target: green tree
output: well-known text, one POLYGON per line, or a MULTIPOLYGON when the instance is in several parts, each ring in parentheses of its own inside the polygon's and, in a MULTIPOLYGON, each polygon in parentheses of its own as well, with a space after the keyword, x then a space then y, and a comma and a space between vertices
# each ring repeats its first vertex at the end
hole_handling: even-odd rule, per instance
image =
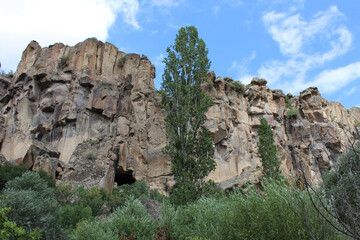
POLYGON ((281 178, 281 174, 279 168, 280 166, 279 161, 277 155, 277 149, 275 144, 274 143, 273 132, 271 128, 265 118, 260 118, 260 121, 261 125, 259 126, 258 133, 259 136, 258 149, 261 156, 263 168, 265 176, 270 178, 279 179, 281 178))
POLYGON ((13 178, 19 177, 28 170, 28 168, 25 164, 21 163, 18 165, 14 165, 7 162, 6 162, 3 167, 0 167, 0 189, 1 191, 4 187, 5 189, 5 184, 9 181, 15 179, 13 178))
MULTIPOLYGON (((333 216, 340 225, 340 231, 354 239, 360 239, 360 165, 360 142, 341 156, 337 160, 332 170, 323 175, 326 194, 331 201, 331 208, 334 212, 333 216)), ((333 220, 330 217, 329 220, 333 220)))
POLYGON ((170 155, 172 163, 172 170, 176 180, 176 185, 172 191, 173 199, 183 198, 178 203, 185 203, 197 199, 201 194, 201 190, 204 184, 204 179, 216 166, 215 162, 212 157, 212 141, 204 124, 206 118, 205 114, 213 104, 212 99, 205 92, 201 90, 201 84, 206 81, 206 74, 210 66, 210 62, 207 57, 208 51, 204 41, 199 38, 197 29, 193 26, 181 28, 176 36, 175 44, 167 48, 168 57, 164 59, 165 67, 163 77, 162 90, 162 106, 167 111, 166 124, 166 129, 169 142, 165 149, 165 153, 170 155))
POLYGON ((43 179, 35 172, 27 171, 20 177, 18 177, 6 183, 6 187, 3 194, 0 205, 2 207, 10 208, 10 211, 6 214, 10 221, 15 222, 20 227, 29 232, 35 231, 37 229, 41 229, 42 239, 50 240, 51 239, 66 239, 58 223, 58 218, 59 214, 58 211, 59 205, 55 198, 55 189, 48 187, 47 182, 43 179))
POLYGON ((6 217, 6 212, 10 210, 7 208, 1 208, 0 206, 0 239, 5 240, 15 239, 22 240, 33 240, 40 239, 41 237, 40 230, 36 229, 30 233, 25 230, 21 227, 18 227, 16 223, 14 222, 9 221, 7 215, 6 217))

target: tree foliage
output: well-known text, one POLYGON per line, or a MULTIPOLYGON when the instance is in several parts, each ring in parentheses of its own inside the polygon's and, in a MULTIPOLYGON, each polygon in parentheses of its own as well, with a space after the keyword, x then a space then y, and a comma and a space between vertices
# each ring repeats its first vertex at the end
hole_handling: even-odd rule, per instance
POLYGON ((25 164, 21 163, 18 165, 14 165, 7 162, 3 165, 5 166, 0 167, 0 190, 2 190, 7 182, 17 177, 19 177, 28 170, 28 168, 25 164))
POLYGON ((355 145, 348 152, 342 155, 334 166, 332 171, 324 174, 324 185, 327 196, 331 201, 331 208, 334 212, 333 216, 341 226, 343 231, 349 236, 355 239, 360 239, 360 144, 355 145))
POLYGON ((277 149, 275 144, 274 143, 273 132, 271 128, 265 118, 260 118, 260 121, 261 125, 259 126, 258 133, 259 136, 258 149, 261 156, 263 168, 265 176, 270 178, 279 179, 281 178, 281 175, 279 167, 280 167, 279 161, 277 155, 277 149))
POLYGON ((204 182, 204 178, 215 168, 215 162, 212 158, 212 141, 208 134, 204 124, 206 118, 205 114, 213 103, 211 98, 205 92, 201 90, 201 84, 206 81, 206 74, 210 66, 210 62, 207 57, 208 51, 204 41, 199 38, 197 29, 193 26, 180 29, 176 37, 174 45, 167 48, 168 57, 164 59, 165 67, 163 77, 162 90, 162 98, 163 108, 167 111, 166 123, 169 142, 165 149, 165 153, 170 155, 172 163, 172 170, 176 179, 176 186, 173 190, 173 194, 177 195, 181 195, 185 194, 185 199, 182 200, 183 203, 194 200, 201 194, 201 188, 204 182), (190 185, 192 190, 187 190, 190 185))
POLYGON ((41 234, 43 239, 62 239, 61 229, 58 224, 58 211, 59 205, 55 198, 55 191, 53 188, 49 188, 46 181, 39 176, 36 172, 26 172, 20 177, 18 177, 6 183, 6 187, 4 193, 1 203, 1 207, 6 207, 11 209, 7 214, 10 221, 14 222, 19 226, 29 232, 36 230, 37 228, 41 229, 41 234))
POLYGON ((6 216, 6 212, 10 211, 9 210, 8 208, 1 208, 0 206, 0 239, 5 240, 17 239, 20 240, 33 240, 40 239, 41 237, 40 230, 36 229, 30 233, 21 227, 18 227, 16 223, 14 222, 9 221, 8 217, 6 216))

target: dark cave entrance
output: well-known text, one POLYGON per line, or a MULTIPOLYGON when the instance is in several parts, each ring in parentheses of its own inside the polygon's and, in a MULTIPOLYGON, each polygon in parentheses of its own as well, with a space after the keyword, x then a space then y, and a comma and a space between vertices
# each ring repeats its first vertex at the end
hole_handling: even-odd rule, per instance
POLYGON ((121 167, 116 170, 114 182, 116 182, 118 187, 119 186, 126 184, 131 184, 135 183, 136 179, 133 176, 133 172, 132 170, 124 171, 122 167, 121 167))

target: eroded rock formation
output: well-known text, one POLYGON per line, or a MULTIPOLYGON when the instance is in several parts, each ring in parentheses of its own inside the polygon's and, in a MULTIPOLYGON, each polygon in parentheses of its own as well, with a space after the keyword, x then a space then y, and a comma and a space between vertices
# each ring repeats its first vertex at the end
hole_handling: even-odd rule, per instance
MULTIPOLYGON (((88 187, 103 187, 110 190, 114 185, 114 181, 119 183, 145 179, 151 188, 156 188, 165 194, 174 183, 168 157, 161 152, 166 143, 164 113, 161 109, 161 97, 155 92, 153 80, 155 76, 155 69, 146 56, 121 52, 115 46, 92 39, 87 40, 72 47, 58 43, 42 49, 36 41, 30 43, 23 53, 22 59, 13 78, 0 77, 0 153, 9 161, 18 163, 23 162, 35 170, 43 168, 63 183, 83 184, 88 187)), ((214 154, 217 164, 216 170, 209 177, 219 183, 224 189, 250 181, 256 182, 261 176, 261 163, 257 149, 259 118, 264 116, 273 128, 282 170, 287 175, 297 175, 299 167, 303 166, 308 177, 316 182, 319 178, 319 168, 327 169, 333 164, 332 157, 343 152, 354 139, 357 130, 355 125, 360 119, 360 108, 345 109, 340 103, 329 102, 322 97, 316 88, 309 88, 300 93, 300 96, 287 96, 280 90, 272 90, 267 87, 264 79, 254 78, 245 92, 233 87, 233 79, 217 77, 209 71, 208 82, 202 86, 214 99, 214 105, 207 114, 208 119, 206 123, 214 144, 214 154), (287 115, 289 104, 300 113, 296 117, 287 115)))

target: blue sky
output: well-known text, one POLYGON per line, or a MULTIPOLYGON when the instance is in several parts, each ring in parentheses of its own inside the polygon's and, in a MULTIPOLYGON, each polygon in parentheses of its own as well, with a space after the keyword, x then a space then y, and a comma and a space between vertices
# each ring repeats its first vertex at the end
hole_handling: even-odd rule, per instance
POLYGON ((360 18, 358 14, 360 7, 360 0, 201 0, 65 0, 61 1, 43 0, 0 0, 0 57, 3 71, 15 70, 24 49, 31 40, 37 40, 43 47, 58 42, 73 45, 89 37, 95 37, 103 41, 108 41, 127 53, 146 54, 156 67, 155 87, 160 88, 163 67, 162 60, 166 53, 166 48, 173 43, 178 29, 183 26, 193 25, 197 27, 209 50, 209 58, 212 63, 211 68, 218 76, 229 77, 247 83, 255 76, 265 78, 272 89, 278 88, 297 95, 308 86, 317 86, 323 96, 329 100, 339 101, 347 108, 360 105, 360 18))

